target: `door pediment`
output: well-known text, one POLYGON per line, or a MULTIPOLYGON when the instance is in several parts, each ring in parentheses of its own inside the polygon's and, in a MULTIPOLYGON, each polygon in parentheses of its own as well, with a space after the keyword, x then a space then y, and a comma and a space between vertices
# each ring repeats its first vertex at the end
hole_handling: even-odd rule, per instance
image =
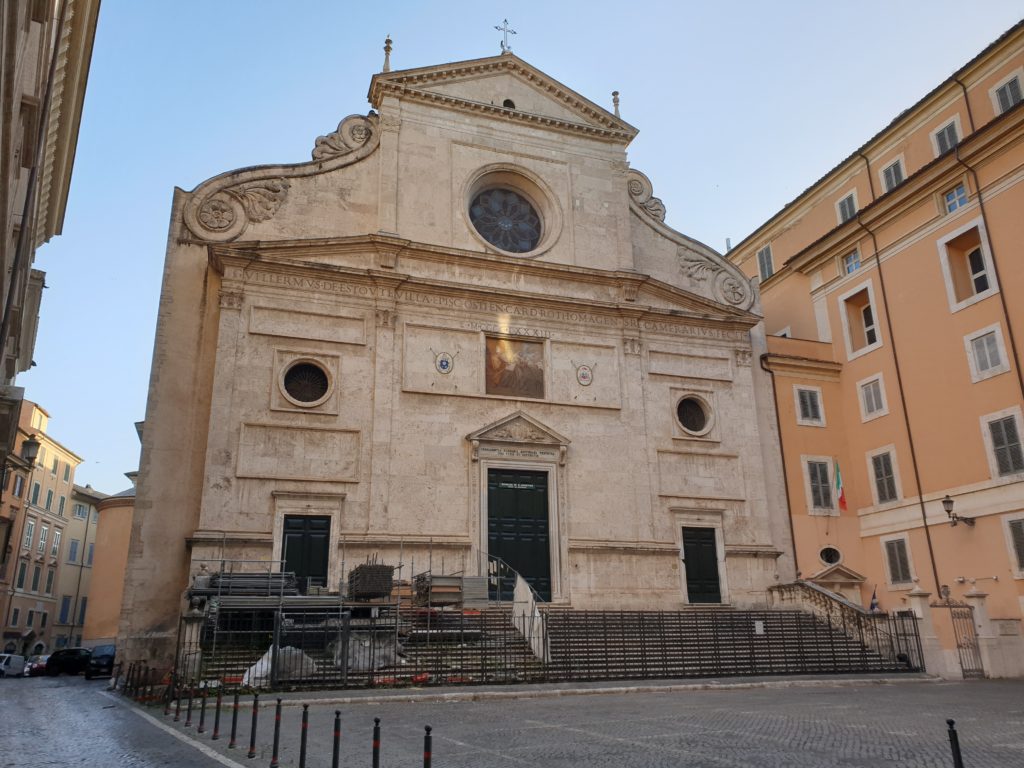
POLYGON ((477 461, 480 457, 482 447, 496 458, 504 458, 547 460, 556 459, 560 465, 564 465, 567 447, 571 441, 554 430, 520 410, 470 433, 466 437, 473 447, 472 460, 477 461))

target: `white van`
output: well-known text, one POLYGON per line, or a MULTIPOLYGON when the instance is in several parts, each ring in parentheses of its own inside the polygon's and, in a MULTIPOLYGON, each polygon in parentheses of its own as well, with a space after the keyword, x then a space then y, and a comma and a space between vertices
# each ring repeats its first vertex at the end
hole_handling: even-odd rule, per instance
POLYGON ((25 664, 25 659, 23 656, 11 654, 0 654, 0 677, 19 677, 23 675, 25 664))

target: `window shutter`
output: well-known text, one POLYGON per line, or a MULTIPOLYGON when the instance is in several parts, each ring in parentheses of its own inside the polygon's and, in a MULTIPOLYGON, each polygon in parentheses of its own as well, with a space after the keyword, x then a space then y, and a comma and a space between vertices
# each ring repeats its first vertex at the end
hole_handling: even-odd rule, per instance
POLYGON ((1014 520, 1009 523, 1010 530, 1013 547, 1016 557, 1016 568, 1019 570, 1024 570, 1024 519, 1019 520, 1014 520))
POLYGON ((1001 476, 1017 472, 1024 471, 1024 457, 1015 418, 1011 416, 994 421, 989 424, 998 471, 1001 476))
POLYGON ((909 562, 907 554, 905 541, 900 539, 886 542, 886 549, 890 575, 892 583, 906 583, 912 580, 910 573, 909 562))

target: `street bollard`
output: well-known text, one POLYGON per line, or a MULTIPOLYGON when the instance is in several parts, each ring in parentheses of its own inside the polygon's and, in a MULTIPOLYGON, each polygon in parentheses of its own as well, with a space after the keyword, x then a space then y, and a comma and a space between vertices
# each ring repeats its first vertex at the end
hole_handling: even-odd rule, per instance
POLYGON ((128 697, 131 697, 133 675, 135 667, 135 663, 133 661, 129 666, 124 686, 122 690, 122 694, 128 697))
POLYGON ((205 685, 201 688, 200 697, 200 713, 199 724, 197 730, 200 734, 205 733, 206 729, 205 724, 207 697, 207 691, 205 685))
POLYGON ((281 722, 282 700, 279 696, 276 701, 272 758, 270 764, 270 768, 278 768, 279 764, 278 754, 279 755, 280 730, 281 722))
POLYGON ((955 728, 955 721, 952 719, 947 719, 948 731, 948 736, 950 743, 953 761, 953 768, 964 768, 960 746, 957 732, 955 728))
POLYGON ((175 688, 175 677, 172 672, 170 682, 165 691, 164 697, 165 705, 163 713, 165 717, 171 714, 172 698, 175 688))
POLYGON ((298 768, 306 768, 307 741, 308 729, 308 704, 303 704, 303 709, 300 736, 300 751, 298 768))
POLYGON ((372 768, 380 768, 380 718, 374 718, 374 723, 372 747, 372 768))
POLYGON ((181 706, 181 690, 175 690, 176 701, 175 702, 175 712, 173 720, 175 722, 180 722, 181 706))
POLYGON ((257 729, 259 705, 259 694, 255 692, 252 707, 252 712, 249 749, 247 757, 251 759, 256 757, 256 748, 255 750, 257 729))
POLYGON ((218 686, 216 696, 215 710, 213 732, 210 740, 218 740, 220 736, 220 724, 222 700, 222 692, 220 686, 218 686))
POLYGON ((236 748, 236 740, 239 705, 239 693, 236 688, 233 698, 233 705, 231 729, 228 748, 236 748))
POLYGON ((193 695, 193 689, 191 683, 188 684, 187 703, 186 720, 184 724, 185 727, 190 727, 192 723, 193 695))
POLYGON ((431 726, 427 725, 425 728, 424 742, 423 763, 423 768, 431 768, 432 752, 432 745, 431 726))
POLYGON ((339 768, 341 727, 340 724, 340 710, 336 710, 335 713, 333 739, 332 762, 332 768, 339 768))

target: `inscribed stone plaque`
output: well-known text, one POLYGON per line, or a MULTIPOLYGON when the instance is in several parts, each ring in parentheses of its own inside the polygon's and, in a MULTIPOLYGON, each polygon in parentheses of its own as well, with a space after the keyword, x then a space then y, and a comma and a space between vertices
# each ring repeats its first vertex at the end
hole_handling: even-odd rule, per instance
POLYGON ((486 394, 540 399, 544 397, 544 343, 515 339, 488 337, 486 341, 486 359, 485 380, 486 394))

